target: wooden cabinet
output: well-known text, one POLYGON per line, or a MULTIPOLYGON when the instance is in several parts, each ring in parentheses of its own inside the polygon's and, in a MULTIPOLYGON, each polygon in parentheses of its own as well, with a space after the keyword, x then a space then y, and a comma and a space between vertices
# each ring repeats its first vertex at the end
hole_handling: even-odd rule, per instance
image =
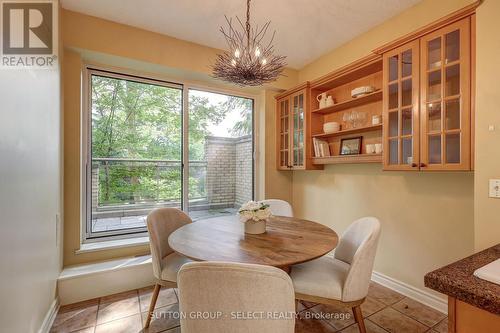
POLYGON ((418 170, 420 156, 419 147, 419 76, 419 41, 416 40, 384 54, 383 59, 383 121, 385 125, 383 131, 383 142, 384 148, 383 160, 384 170, 418 170))
POLYGON ((281 170, 303 170, 313 168, 309 162, 307 150, 309 147, 305 139, 309 135, 308 124, 308 110, 310 90, 308 82, 302 85, 277 96, 276 114, 277 152, 277 168, 281 170))
POLYGON ((383 57, 383 80, 384 84, 383 117, 385 126, 383 131, 384 151, 383 161, 385 170, 471 170, 471 108, 470 18, 466 18, 425 35, 418 39, 385 53, 383 57))
POLYGON ((470 170, 470 163, 471 122, 470 115, 470 82, 471 78, 470 65, 470 19, 467 18, 445 27, 421 38, 421 121, 421 169, 428 170, 470 170))

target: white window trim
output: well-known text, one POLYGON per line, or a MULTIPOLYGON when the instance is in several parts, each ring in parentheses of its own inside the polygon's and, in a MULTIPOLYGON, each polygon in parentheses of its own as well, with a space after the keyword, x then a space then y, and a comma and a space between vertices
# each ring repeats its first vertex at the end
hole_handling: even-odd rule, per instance
MULTIPOLYGON (((92 73, 101 73, 108 76, 127 79, 132 78, 140 82, 159 84, 169 87, 181 88, 183 96, 182 100, 183 106, 183 133, 187 133, 189 117, 188 108, 188 94, 190 89, 229 95, 246 98, 253 100, 253 138, 254 160, 253 172, 254 182, 254 196, 255 200, 261 200, 262 187, 261 176, 264 172, 258 169, 261 156, 260 137, 260 111, 261 100, 260 95, 223 88, 218 88, 188 81, 176 80, 152 73, 147 73, 116 67, 86 62, 83 66, 81 85, 81 106, 80 119, 81 131, 80 154, 81 158, 80 165, 80 192, 81 196, 80 205, 80 249, 76 250, 76 254, 110 249, 120 247, 129 247, 141 245, 141 241, 147 236, 147 231, 137 232, 136 228, 134 233, 115 235, 107 235, 97 238, 88 238, 87 226, 89 214, 87 204, 91 198, 88 189, 90 180, 87 176, 87 166, 90 150, 89 140, 90 136, 89 122, 91 99, 90 91, 91 77, 92 73), (102 243, 102 247, 97 245, 92 243, 102 243)), ((188 203, 187 182, 189 175, 189 165, 187 148, 182 150, 184 166, 182 198, 183 206, 188 203)), ((188 135, 183 135, 183 146, 188 146, 188 135)), ((182 207, 183 211, 188 207, 182 207)))

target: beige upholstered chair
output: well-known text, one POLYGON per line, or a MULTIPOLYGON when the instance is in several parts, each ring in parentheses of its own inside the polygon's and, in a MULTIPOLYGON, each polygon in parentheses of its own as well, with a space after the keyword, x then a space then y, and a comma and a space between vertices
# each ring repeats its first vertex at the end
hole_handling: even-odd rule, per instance
POLYGON ((266 199, 268 200, 259 201, 262 203, 267 204, 271 207, 270 208, 272 214, 278 216, 293 217, 293 210, 290 204, 287 202, 283 200, 273 199, 266 199))
POLYGON ((153 211, 147 216, 147 226, 149 234, 153 271, 155 277, 157 281, 154 290, 145 327, 149 327, 151 318, 161 286, 169 288, 173 288, 177 286, 177 274, 182 265, 190 261, 190 260, 174 252, 168 245, 168 236, 177 229, 189 223, 193 223, 190 217, 180 210, 175 208, 161 208, 153 211))
POLYGON ((345 306, 351 307, 360 332, 366 332, 360 305, 364 302, 368 292, 380 231, 380 223, 375 217, 365 217, 353 222, 342 236, 333 258, 326 256, 319 259, 292 267, 291 277, 293 282, 297 299, 319 303, 336 305, 340 303, 345 306))
POLYGON ((181 333, 217 332, 222 333, 256 332, 263 333, 293 333, 295 322, 295 306, 293 285, 289 276, 282 270, 268 266, 249 264, 213 262, 193 262, 183 266, 179 272, 178 279, 180 312, 186 315, 181 317, 181 333), (206 319, 189 316, 194 313, 213 314, 212 318, 206 319), (284 314, 282 318, 269 316, 268 313, 284 314), (241 315, 249 313, 256 314, 248 318, 242 318, 241 315))

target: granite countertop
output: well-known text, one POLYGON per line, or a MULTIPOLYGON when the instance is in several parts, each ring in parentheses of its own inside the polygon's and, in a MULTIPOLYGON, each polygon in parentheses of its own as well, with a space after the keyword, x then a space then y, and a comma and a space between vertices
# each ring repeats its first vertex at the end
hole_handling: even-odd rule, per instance
POLYGON ((426 288, 427 287, 475 306, 479 308, 495 314, 500 315, 500 285, 477 278, 473 274, 475 270, 495 260, 500 258, 500 244, 499 244, 441 268, 426 274, 424 279, 426 288))

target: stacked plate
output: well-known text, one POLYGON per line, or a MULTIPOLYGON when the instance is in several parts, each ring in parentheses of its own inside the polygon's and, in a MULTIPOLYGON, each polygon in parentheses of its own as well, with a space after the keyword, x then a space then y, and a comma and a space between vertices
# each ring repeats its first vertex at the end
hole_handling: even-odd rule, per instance
POLYGON ((373 92, 377 89, 375 87, 371 86, 361 86, 363 87, 358 87, 352 90, 351 92, 351 96, 354 98, 359 97, 373 92))

